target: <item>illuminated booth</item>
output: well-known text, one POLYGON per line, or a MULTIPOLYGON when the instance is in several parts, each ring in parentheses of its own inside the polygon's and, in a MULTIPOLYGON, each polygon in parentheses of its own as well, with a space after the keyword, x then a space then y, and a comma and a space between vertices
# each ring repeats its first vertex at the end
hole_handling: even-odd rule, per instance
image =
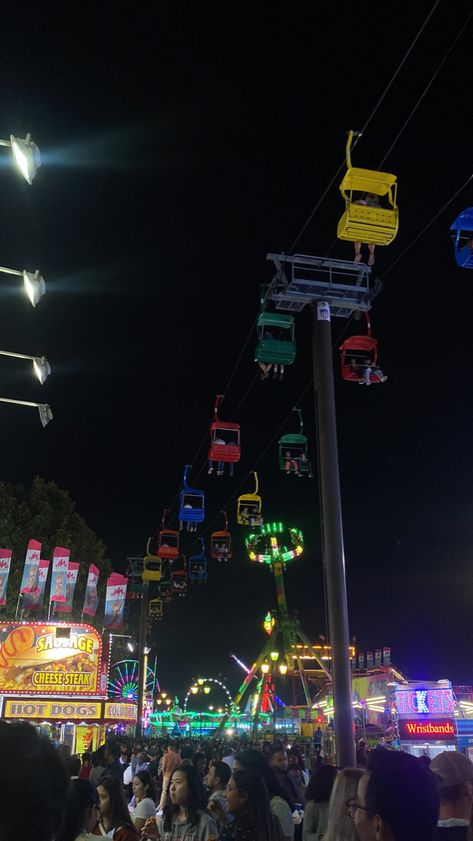
POLYGON ((106 730, 118 722, 136 723, 136 705, 113 703, 107 697, 108 665, 102 656, 102 639, 97 630, 86 624, 51 622, 5 622, 0 624, 0 694, 1 718, 8 721, 26 720, 33 724, 53 741, 68 744, 72 753, 82 753, 86 750, 95 750, 105 739, 106 730))
POLYGON ((455 715, 455 700, 451 683, 448 679, 437 681, 409 681, 404 684, 390 684, 391 700, 397 722, 397 729, 401 749, 417 756, 426 755, 432 758, 443 750, 456 750, 457 725, 455 715))

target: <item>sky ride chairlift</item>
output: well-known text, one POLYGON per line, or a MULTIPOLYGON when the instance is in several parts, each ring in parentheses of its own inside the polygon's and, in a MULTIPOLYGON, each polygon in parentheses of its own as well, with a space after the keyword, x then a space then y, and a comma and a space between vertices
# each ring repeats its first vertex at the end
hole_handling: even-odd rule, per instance
POLYGON ((352 167, 351 162, 351 147, 354 134, 361 136, 350 129, 346 149, 347 171, 340 185, 340 190, 345 200, 346 209, 338 224, 337 235, 338 239, 380 245, 389 245, 396 237, 399 225, 399 216, 396 202, 397 194, 397 176, 389 173, 352 167), (389 208, 359 204, 357 197, 352 194, 359 191, 364 195, 368 193, 387 198, 389 208))
POLYGON ((208 574, 207 571, 207 559, 205 555, 204 538, 200 538, 201 549, 199 553, 189 557, 188 563, 189 567, 188 577, 190 583, 207 583, 208 574))
POLYGON ((253 472, 255 483, 255 489, 254 493, 244 494, 238 497, 237 504, 237 523, 241 525, 253 527, 263 525, 262 510, 262 500, 258 493, 259 485, 257 472, 253 472))
POLYGON ((148 613, 149 619, 155 620, 159 620, 163 618, 163 600, 160 598, 150 599, 148 606, 148 613))
POLYGON ((219 561, 227 561, 232 558, 231 535, 228 529, 228 516, 226 511, 222 511, 225 521, 225 526, 224 530, 216 531, 211 534, 210 543, 210 557, 219 561))
POLYGON ((210 427, 210 447, 208 453, 209 466, 208 473, 212 473, 216 464, 217 470, 217 476, 223 475, 224 471, 225 463, 228 463, 230 476, 233 476, 234 466, 240 459, 240 425, 232 422, 220 421, 218 417, 218 408, 223 398, 223 395, 217 395, 215 400, 214 411, 214 420, 210 427))
POLYGON ((293 364, 296 355, 295 328, 294 318, 291 314, 268 312, 262 311, 258 317, 257 326, 258 341, 255 353, 255 359, 261 370, 261 379, 266 379, 272 367, 275 378, 278 374, 279 367, 279 378, 282 379, 285 365, 293 364))
POLYGON ((305 476, 309 478, 313 478, 312 467, 308 457, 308 439, 303 433, 303 421, 301 409, 295 408, 292 410, 298 414, 300 426, 300 430, 298 434, 287 434, 281 437, 278 444, 279 450, 279 467, 288 475, 292 474, 301 477, 305 476))
POLYGON ((169 513, 169 509, 165 509, 162 516, 161 528, 158 534, 156 554, 159 559, 172 561, 179 557, 179 531, 168 529, 166 526, 167 517, 169 513))
POLYGON ((191 488, 187 483, 187 476, 191 465, 185 465, 182 489, 180 493, 179 516, 179 527, 182 531, 184 522, 188 531, 196 531, 198 523, 203 523, 205 516, 205 496, 203 490, 191 488))
POLYGON ((371 325, 366 312, 367 335, 355 335, 346 339, 340 346, 341 377, 346 381, 369 385, 375 383, 385 382, 387 378, 379 367, 378 360, 378 342, 371 334, 371 325))
POLYGON ((450 228, 454 245, 454 252, 457 265, 463 268, 473 269, 473 208, 468 208, 461 212, 452 224, 450 228))
POLYGON ((149 538, 148 541, 146 554, 143 560, 143 565, 142 580, 145 582, 159 582, 162 577, 162 562, 160 558, 149 553, 151 538, 149 538))
POLYGON ((172 593, 183 597, 186 593, 188 588, 187 563, 185 555, 180 555, 178 560, 172 568, 171 573, 171 589, 172 593), (180 562, 180 568, 176 567, 180 562))

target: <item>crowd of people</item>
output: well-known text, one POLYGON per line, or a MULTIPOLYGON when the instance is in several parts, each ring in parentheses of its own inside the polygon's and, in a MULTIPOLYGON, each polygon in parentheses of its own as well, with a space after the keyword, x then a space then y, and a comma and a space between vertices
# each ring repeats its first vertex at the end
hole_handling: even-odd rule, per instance
POLYGON ((444 750, 431 761, 380 746, 359 756, 363 767, 338 769, 316 750, 308 772, 302 745, 294 744, 289 751, 283 743, 233 744, 215 740, 167 742, 163 740, 146 745, 111 739, 96 751, 73 758, 65 746, 56 747, 29 724, 0 722, 0 749, 6 770, 0 790, 0 841, 29 838, 39 841, 94 841, 98 836, 126 841, 323 841, 473 841, 473 763, 462 753, 444 750))

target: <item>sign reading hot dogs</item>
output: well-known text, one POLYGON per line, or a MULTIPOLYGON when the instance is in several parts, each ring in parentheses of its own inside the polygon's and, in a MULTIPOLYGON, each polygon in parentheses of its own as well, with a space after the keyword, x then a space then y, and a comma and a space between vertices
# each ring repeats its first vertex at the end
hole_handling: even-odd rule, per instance
POLYGON ((63 623, 12 623, 0 624, 0 694, 35 694, 100 695, 99 682, 99 671, 101 655, 101 639, 96 630, 87 625, 70 625, 63 623))

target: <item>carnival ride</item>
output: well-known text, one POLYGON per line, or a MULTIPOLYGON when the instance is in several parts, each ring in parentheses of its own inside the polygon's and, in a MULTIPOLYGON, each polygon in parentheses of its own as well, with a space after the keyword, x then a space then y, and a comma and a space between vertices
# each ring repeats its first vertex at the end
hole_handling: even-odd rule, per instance
MULTIPOLYGON (((139 662, 135 659, 125 659, 113 663, 110 667, 108 683, 108 695, 111 700, 124 702, 137 703, 139 692, 139 662)), ((148 664, 146 675, 146 694, 153 694, 156 686, 157 676, 155 669, 148 664)))

